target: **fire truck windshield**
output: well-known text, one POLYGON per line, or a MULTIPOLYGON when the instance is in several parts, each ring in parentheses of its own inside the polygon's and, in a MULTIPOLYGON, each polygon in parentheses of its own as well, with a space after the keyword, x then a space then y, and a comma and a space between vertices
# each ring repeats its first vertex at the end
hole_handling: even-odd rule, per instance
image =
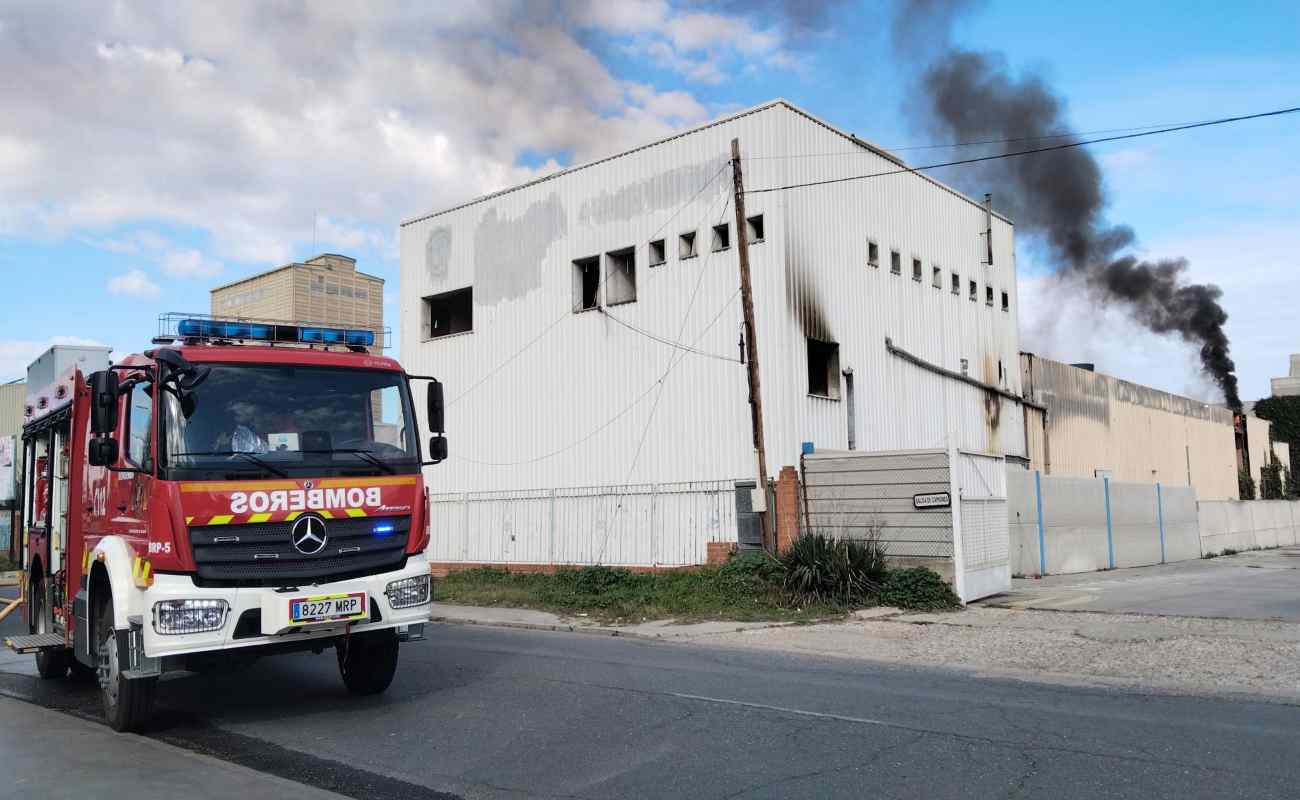
POLYGON ((228 473, 280 476, 415 472, 419 468, 409 393, 403 376, 395 372, 306 366, 213 364, 207 378, 187 392, 169 385, 164 392, 161 431, 164 475, 175 478, 216 478, 228 473))

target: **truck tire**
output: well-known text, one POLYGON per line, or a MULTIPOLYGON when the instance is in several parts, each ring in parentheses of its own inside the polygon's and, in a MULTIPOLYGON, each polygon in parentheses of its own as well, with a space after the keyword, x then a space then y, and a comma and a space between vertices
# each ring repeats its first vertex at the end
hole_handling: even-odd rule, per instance
POLYGON ((397 666, 399 644, 395 628, 378 631, 352 634, 340 640, 336 645, 337 657, 341 676, 349 691, 358 695, 372 695, 384 692, 392 682, 397 666))
MULTIPOLYGON (((60 679, 66 676, 71 662, 71 654, 67 648, 46 648, 36 651, 35 657, 38 673, 41 678, 49 680, 60 679)), ((32 633, 43 634, 51 631, 51 621, 47 613, 44 581, 38 577, 31 583, 31 623, 32 633)))
POLYGON ((151 716, 157 677, 129 679, 123 674, 123 666, 119 661, 116 637, 113 622, 113 602, 110 595, 98 608, 94 630, 98 643, 98 678, 106 720, 112 729, 119 732, 140 730, 151 716))

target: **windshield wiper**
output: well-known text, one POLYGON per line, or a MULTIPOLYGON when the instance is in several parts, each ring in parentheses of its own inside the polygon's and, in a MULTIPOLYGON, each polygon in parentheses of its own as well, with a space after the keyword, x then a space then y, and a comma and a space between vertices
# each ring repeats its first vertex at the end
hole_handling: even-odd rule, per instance
POLYGON ((275 466, 251 453, 239 451, 191 451, 172 454, 177 457, 186 456, 235 456, 243 458, 266 471, 283 478, 288 478, 289 474, 275 466))
POLYGON ((337 453, 357 455, 376 467, 389 474, 396 474, 396 470, 388 464, 374 456, 372 451, 354 448, 337 448, 339 449, 321 450, 312 450, 298 451, 303 453, 320 454, 332 454, 337 453))

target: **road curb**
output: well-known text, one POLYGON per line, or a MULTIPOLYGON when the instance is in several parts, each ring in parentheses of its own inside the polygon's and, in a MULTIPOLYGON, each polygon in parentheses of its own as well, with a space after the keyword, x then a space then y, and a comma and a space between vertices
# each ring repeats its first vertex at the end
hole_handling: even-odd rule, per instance
MULTIPOLYGON (((590 635, 626 638, 647 641, 689 641, 696 637, 684 636, 669 636, 645 633, 603 626, 557 623, 552 624, 502 621, 489 621, 447 616, 431 616, 430 621, 434 623, 551 632, 566 632, 590 635)), ((772 622, 774 623, 745 627, 739 627, 732 630, 711 632, 700 636, 713 635, 717 633, 739 633, 808 624, 796 622, 772 622)))

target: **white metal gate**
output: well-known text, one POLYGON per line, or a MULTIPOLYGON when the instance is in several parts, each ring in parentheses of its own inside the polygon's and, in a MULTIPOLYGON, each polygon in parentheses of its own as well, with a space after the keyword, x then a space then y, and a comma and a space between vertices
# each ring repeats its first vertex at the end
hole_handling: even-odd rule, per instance
POLYGON ((1010 589, 1009 539, 1004 458, 985 454, 932 449, 882 452, 846 451, 821 451, 804 457, 805 527, 813 531, 848 538, 876 537, 894 564, 928 566, 950 581, 964 603, 1010 589))
POLYGON ((440 494, 430 496, 431 540, 426 554, 432 561, 495 564, 600 564, 634 566, 680 566, 706 563, 708 541, 737 541, 735 480, 440 494))
POLYGON ((1010 538, 1008 521, 1005 458, 985 454, 957 451, 953 460, 952 478, 959 507, 954 533, 957 585, 958 594, 966 601, 1006 591, 1010 588, 1010 538))

